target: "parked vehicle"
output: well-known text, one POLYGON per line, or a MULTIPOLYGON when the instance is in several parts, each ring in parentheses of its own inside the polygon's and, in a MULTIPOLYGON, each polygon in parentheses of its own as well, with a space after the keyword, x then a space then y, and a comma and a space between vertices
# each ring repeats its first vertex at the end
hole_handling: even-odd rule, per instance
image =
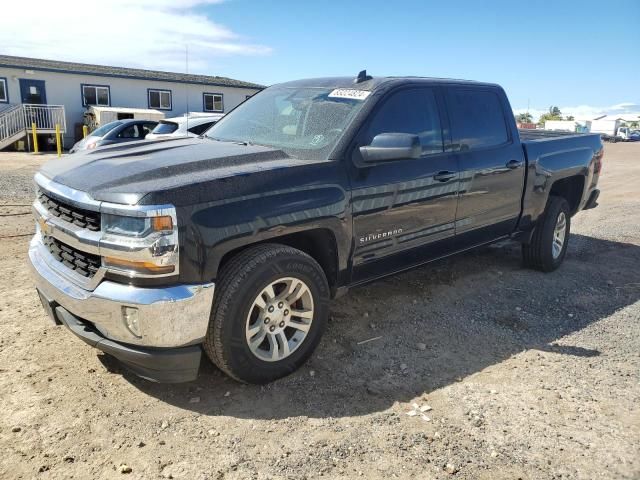
POLYGON ((123 150, 113 149, 50 161, 34 176, 39 190, 34 205, 38 229, 28 249, 38 291, 51 317, 91 345, 118 358, 141 377, 170 383, 195 379, 203 352, 228 375, 243 382, 265 383, 293 372, 313 353, 326 326, 330 299, 345 294, 349 288, 478 246, 505 239, 521 242, 525 266, 548 272, 558 269, 566 254, 572 217, 581 210, 596 207, 603 148, 599 135, 538 131, 518 132, 507 97, 498 85, 454 80, 410 78, 370 78, 364 71, 357 77, 302 80, 269 87, 236 108, 201 137, 149 142, 123 150))
POLYGON ((200 135, 222 118, 225 114, 214 114, 212 115, 192 115, 165 119, 159 121, 157 126, 146 137, 147 140, 155 140, 164 138, 181 137, 191 136, 195 137, 200 135))
POLYGON ((90 150, 102 146, 144 140, 147 135, 156 127, 157 122, 144 120, 120 120, 108 123, 91 132, 87 137, 74 144, 69 153, 75 153, 84 150, 90 150))
POLYGON ((98 128, 108 123, 118 120, 147 120, 156 122, 165 118, 164 112, 153 109, 148 109, 121 107, 93 106, 88 106, 84 116, 85 124, 92 129, 98 128))
POLYGON ((618 119, 613 120, 607 119, 602 119, 600 120, 593 120, 591 123, 590 132, 600 134, 603 140, 613 142, 630 140, 630 135, 631 129, 623 125, 623 121, 618 119))
POLYGON ((579 124, 577 121, 571 120, 551 120, 545 122, 544 129, 546 130, 557 131, 576 132, 579 124))

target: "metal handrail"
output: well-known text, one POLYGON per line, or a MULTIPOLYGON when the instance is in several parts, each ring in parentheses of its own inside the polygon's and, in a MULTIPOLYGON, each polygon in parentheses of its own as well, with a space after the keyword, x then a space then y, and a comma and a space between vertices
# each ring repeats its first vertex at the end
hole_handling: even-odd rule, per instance
POLYGON ((66 132, 65 106, 60 105, 23 104, 25 124, 28 129, 34 122, 36 125, 36 130, 46 130, 55 131, 57 125, 59 125, 62 133, 66 132))
POLYGON ((0 113, 0 143, 12 137, 18 133, 25 130, 25 120, 22 105, 18 105, 8 109, 0 113))
POLYGON ((32 129, 32 125, 35 124, 37 132, 47 132, 52 133, 56 131, 56 125, 60 125, 60 133, 66 133, 66 122, 65 107, 62 105, 34 104, 19 104, 0 112, 0 145, 12 137, 21 132, 26 133, 32 129))

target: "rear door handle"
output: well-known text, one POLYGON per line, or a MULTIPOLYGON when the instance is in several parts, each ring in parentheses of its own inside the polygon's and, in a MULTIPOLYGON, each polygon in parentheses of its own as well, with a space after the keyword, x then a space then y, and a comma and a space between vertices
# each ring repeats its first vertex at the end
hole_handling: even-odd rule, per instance
POLYGON ((515 169, 521 166, 523 162, 515 160, 509 160, 511 161, 507 162, 506 167, 510 169, 515 169))
POLYGON ((434 175, 433 178, 438 181, 443 182, 444 182, 448 181, 452 179, 456 176, 456 172, 445 171, 441 171, 434 175))

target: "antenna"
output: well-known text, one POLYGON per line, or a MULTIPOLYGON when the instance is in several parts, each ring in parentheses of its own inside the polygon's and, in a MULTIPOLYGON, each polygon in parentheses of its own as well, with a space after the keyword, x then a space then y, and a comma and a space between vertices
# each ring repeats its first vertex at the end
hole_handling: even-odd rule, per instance
POLYGON ((372 79, 372 77, 368 75, 366 69, 361 71, 360 71, 354 81, 355 84, 361 83, 372 79))
MULTIPOLYGON (((187 136, 188 138, 189 126, 188 128, 189 116, 189 97, 188 84, 186 83, 185 82, 186 108, 186 130, 187 136)), ((188 76, 189 72, 189 57, 188 44, 185 44, 186 53, 185 64, 185 68, 186 72, 185 72, 188 76)))

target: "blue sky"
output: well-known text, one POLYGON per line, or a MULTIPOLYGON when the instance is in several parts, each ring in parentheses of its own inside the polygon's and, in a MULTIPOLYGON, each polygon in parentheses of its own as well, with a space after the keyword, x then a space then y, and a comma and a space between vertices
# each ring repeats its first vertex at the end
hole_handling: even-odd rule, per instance
POLYGON ((44 10, 51 9, 31 31, 7 28, 0 35, 0 53, 172 70, 184 70, 184 45, 189 43, 191 71, 220 75, 267 84, 305 77, 352 74, 365 67, 372 75, 412 75, 451 77, 497 82, 504 86, 515 109, 526 109, 528 101, 534 113, 553 104, 579 111, 599 110, 640 111, 640 0, 592 1, 432 1, 404 0, 388 1, 196 0, 114 0, 102 4, 107 11, 99 27, 88 27, 88 13, 79 0, 64 0, 53 9, 49 1, 35 0, 44 10), (76 37, 88 34, 97 36, 90 49, 76 37), (58 11, 66 34, 51 30, 58 11))
POLYGON ((267 83, 279 82, 291 78, 354 73, 365 66, 372 75, 414 75, 451 77, 497 82, 506 89, 514 108, 526 108, 528 100, 533 108, 543 108, 552 104, 573 106, 586 105, 604 107, 624 103, 640 103, 640 0, 562 1, 426 1, 310 2, 302 1, 254 2, 237 0, 211 8, 223 21, 274 49, 270 55, 234 67, 234 74, 267 83))

